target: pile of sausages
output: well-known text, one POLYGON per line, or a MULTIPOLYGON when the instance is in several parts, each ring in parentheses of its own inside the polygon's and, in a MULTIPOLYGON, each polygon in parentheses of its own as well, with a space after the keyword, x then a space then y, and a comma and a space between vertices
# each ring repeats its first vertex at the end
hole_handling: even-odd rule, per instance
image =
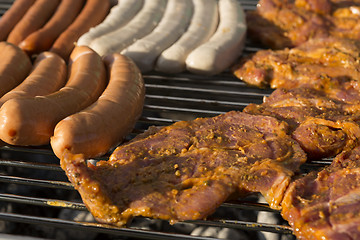
POLYGON ((50 143, 55 155, 61 158, 65 150, 74 153, 81 153, 87 158, 101 156, 117 145, 133 128, 135 123, 141 114, 145 95, 145 88, 141 73, 132 60, 118 53, 110 54, 102 58, 90 48, 83 46, 76 46, 72 52, 68 64, 54 52, 46 51, 39 54, 33 66, 28 55, 18 47, 3 40, 0 44, 0 51, 4 55, 0 65, 0 86, 1 92, 0 105, 0 137, 2 141, 12 145, 31 146, 42 145, 50 143))

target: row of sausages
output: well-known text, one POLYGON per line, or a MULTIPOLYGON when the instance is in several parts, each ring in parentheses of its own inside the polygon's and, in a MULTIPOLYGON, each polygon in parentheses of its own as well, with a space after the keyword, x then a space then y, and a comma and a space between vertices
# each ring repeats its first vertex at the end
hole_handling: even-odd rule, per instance
POLYGON ((6 41, 18 46, 30 55, 38 54, 44 51, 50 51, 56 53, 67 60, 75 45, 74 44, 82 34, 86 33, 91 28, 101 23, 108 13, 111 5, 109 0, 20 0, 16 0, 8 11, 6 11, 0 20, 0 41, 6 41))
POLYGON ((241 54, 245 43, 246 25, 245 15, 239 0, 118 0, 16 0, 12 6, 0 20, 0 40, 9 42, 18 46, 30 55, 38 54, 44 51, 51 51, 56 53, 67 60, 75 45, 82 45, 90 47, 101 56, 116 52, 120 53, 129 57, 137 64, 142 73, 154 70, 169 73, 178 73, 187 70, 193 73, 205 75, 215 75, 229 68, 241 54))
POLYGON ((187 70, 193 73, 205 75, 212 75, 217 74, 225 70, 241 55, 245 41, 246 25, 245 14, 239 0, 121 0, 112 8, 102 23, 92 28, 80 37, 77 44, 89 46, 102 56, 112 52, 119 52, 133 59, 143 73, 154 70, 169 73, 178 73, 187 70))
POLYGON ((3 41, 0 45, 0 51, 4 55, 0 65, 0 104, 0 139, 9 144, 27 146, 41 145, 50 143, 55 155, 61 158, 65 150, 75 154, 80 152, 86 158, 101 156, 119 143, 133 128, 135 123, 141 114, 145 95, 145 89, 142 76, 138 68, 132 60, 127 57, 117 53, 107 55, 103 58, 87 46, 76 46, 73 50, 67 63, 57 54, 49 51, 45 51, 38 55, 33 66, 28 55, 22 50, 13 44, 3 41))

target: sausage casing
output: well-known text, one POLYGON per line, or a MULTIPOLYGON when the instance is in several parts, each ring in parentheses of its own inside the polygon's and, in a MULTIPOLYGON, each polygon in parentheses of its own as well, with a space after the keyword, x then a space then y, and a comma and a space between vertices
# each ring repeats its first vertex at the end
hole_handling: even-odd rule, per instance
POLYGON ((109 84, 103 93, 96 102, 87 108, 80 112, 72 115, 64 119, 57 124, 55 128, 54 135, 51 139, 51 145, 55 153, 60 159, 66 150, 75 154, 79 153, 83 154, 85 158, 97 157, 107 153, 110 149, 116 145, 131 131, 142 112, 145 94, 145 88, 142 76, 138 68, 131 59, 116 52, 105 57, 104 61, 110 75, 109 84))

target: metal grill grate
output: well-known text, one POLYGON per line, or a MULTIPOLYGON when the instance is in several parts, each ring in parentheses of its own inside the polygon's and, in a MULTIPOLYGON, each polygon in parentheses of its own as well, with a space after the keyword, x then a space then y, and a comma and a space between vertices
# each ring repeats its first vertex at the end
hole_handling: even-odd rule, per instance
MULTIPOLYGON (((152 125, 168 125, 180 120, 188 120, 197 117, 210 117, 233 110, 242 110, 248 103, 261 103, 264 96, 269 95, 272 90, 266 89, 251 88, 238 80, 229 73, 224 73, 214 77, 199 76, 187 73, 172 75, 160 74, 155 72, 144 76, 146 87, 146 100, 143 114, 128 139, 142 132, 152 125)), ((5 146, 0 148, 0 203, 10 203, 16 205, 26 205, 30 208, 41 208, 45 212, 48 208, 68 209, 72 211, 87 211, 87 210, 60 167, 58 159, 54 156, 49 145, 35 148, 5 146), (27 190, 22 194, 15 194, 10 191, 4 191, 14 185, 23 187, 27 190), (41 193, 51 191, 51 199, 47 194, 44 198, 41 193), (78 197, 76 201, 68 198, 69 195, 78 197)), ((28 224, 39 224, 50 227, 72 229, 83 231, 89 231, 117 236, 139 239, 143 238, 150 239, 210 239, 206 237, 200 237, 161 231, 143 230, 135 227, 119 228, 91 222, 80 222, 48 216, 33 214, 29 211, 10 212, 0 211, 0 220, 7 222, 12 222, 28 224)), ((291 229, 286 225, 277 225, 261 223, 254 221, 245 221, 225 219, 212 219, 204 221, 190 221, 199 226, 212 226, 245 230, 273 232, 283 234, 292 234, 291 229)), ((245 200, 232 203, 224 203, 220 208, 227 208, 251 211, 255 214, 261 211, 276 212, 264 204, 245 200)), ((257 1, 245 0, 241 3, 245 10, 254 9, 257 1)), ((0 1, 0 14, 4 13, 10 6, 12 1, 0 1)), ((244 54, 247 54, 261 49, 247 42, 244 54)), ((320 166, 329 163, 325 160, 314 163, 320 166)))

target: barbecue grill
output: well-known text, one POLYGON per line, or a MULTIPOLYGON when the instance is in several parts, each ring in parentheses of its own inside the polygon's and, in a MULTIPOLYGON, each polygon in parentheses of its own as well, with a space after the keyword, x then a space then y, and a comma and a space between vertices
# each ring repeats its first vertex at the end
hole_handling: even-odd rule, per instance
MULTIPOLYGON (((145 229, 133 224, 125 228, 120 228, 85 220, 69 219, 59 212, 66 210, 68 214, 81 212, 88 213, 78 194, 68 180, 59 165, 59 161, 52 152, 50 146, 34 147, 22 147, 2 146, 0 150, 0 223, 0 231, 17 235, 43 237, 39 230, 25 230, 34 225, 52 229, 59 229, 98 234, 103 237, 97 239, 209 239, 209 237, 201 237, 175 231, 176 225, 185 224, 166 225, 165 221, 143 218, 142 221, 149 221, 155 225, 161 223, 166 226, 161 229, 145 229)), ((144 131, 151 126, 159 126, 168 125, 180 120, 189 120, 198 117, 210 117, 233 110, 241 110, 250 103, 262 103, 263 97, 270 94, 273 90, 253 88, 246 85, 227 72, 211 77, 200 76, 186 73, 171 75, 152 72, 144 76, 146 87, 146 99, 143 114, 132 133, 126 138, 129 139, 144 131)), ((197 221, 189 221, 185 223, 194 226, 215 227, 242 230, 252 233, 260 231, 277 233, 283 235, 292 235, 291 228, 285 224, 272 224, 259 222, 252 220, 231 219, 216 216, 216 214, 207 220, 197 221)), ((280 215, 277 211, 270 209, 267 204, 259 203, 256 197, 249 197, 238 201, 224 203, 219 209, 242 211, 254 216, 262 212, 269 212, 280 215)), ((326 160, 314 161, 303 166, 303 172, 329 164, 332 161, 326 160)), ((261 49, 248 40, 243 54, 248 54, 261 49)), ((253 0, 242 0, 242 5, 245 10, 255 9, 257 1, 253 0)), ((12 1, 0 1, 0 14, 4 13, 11 5, 12 1)), ((106 155, 101 158, 106 159, 106 155)))

